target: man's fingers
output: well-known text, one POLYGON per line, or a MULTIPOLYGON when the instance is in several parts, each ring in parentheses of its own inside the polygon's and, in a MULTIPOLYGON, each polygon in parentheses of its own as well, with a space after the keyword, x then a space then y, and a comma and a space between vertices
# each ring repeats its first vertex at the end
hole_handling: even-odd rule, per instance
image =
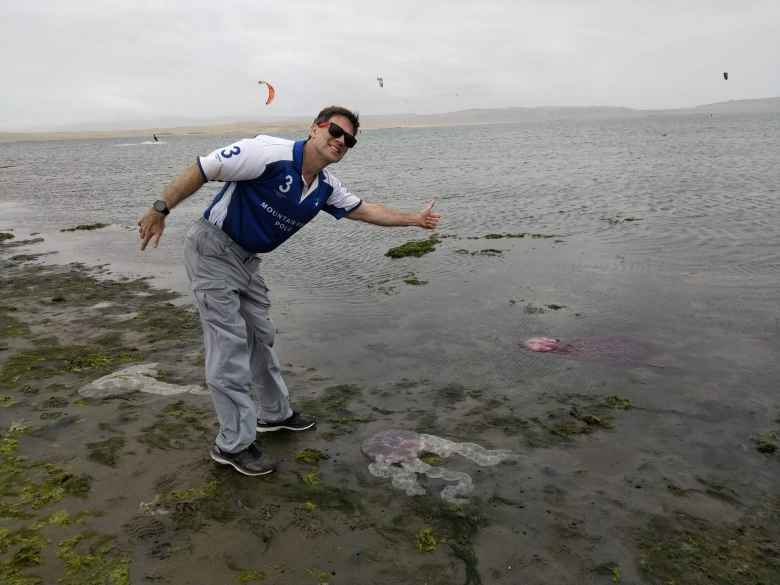
POLYGON ((157 248, 159 244, 159 242, 162 234, 160 231, 154 238, 154 248, 157 248))

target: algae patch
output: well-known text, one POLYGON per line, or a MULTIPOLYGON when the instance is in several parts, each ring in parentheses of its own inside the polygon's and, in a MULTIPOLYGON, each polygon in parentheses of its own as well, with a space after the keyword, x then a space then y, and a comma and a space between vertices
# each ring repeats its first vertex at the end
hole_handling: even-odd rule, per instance
POLYGON ((15 318, 11 313, 17 312, 15 308, 11 307, 0 306, 0 339, 5 339, 13 337, 20 337, 29 334, 29 327, 15 318))
POLYGON ((87 443, 88 454, 88 458, 101 464, 106 466, 115 467, 119 458, 119 453, 126 443, 124 437, 112 437, 103 441, 87 443))
POLYGON ((57 550, 57 555, 63 562, 65 567, 64 576, 58 581, 63 585, 84 585, 88 584, 103 585, 130 585, 130 579, 129 560, 118 551, 113 541, 113 537, 89 533, 74 536, 59 543, 57 550))
POLYGON ((777 440, 778 442, 778 433, 774 432, 766 432, 754 438, 753 440, 756 446, 756 450, 762 453, 769 454, 775 453, 778 449, 777 440))
POLYGON ((306 448, 296 453, 295 457, 296 461, 312 465, 317 465, 320 461, 329 459, 328 455, 316 449, 306 448))
POLYGON ((756 516, 738 525, 721 524, 717 525, 680 513, 673 519, 657 517, 652 519, 639 535, 639 544, 641 553, 640 570, 652 583, 696 585, 752 585, 780 583, 780 567, 778 543, 780 520, 780 508, 777 502, 756 516))
POLYGON ((436 536, 431 528, 423 528, 418 531, 416 538, 416 547, 419 552, 426 553, 435 551, 438 548, 439 540, 436 536))
POLYGON ((42 346, 35 350, 20 352, 12 356, 4 363, 0 373, 0 385, 11 388, 38 381, 73 374, 81 378, 108 373, 114 366, 140 360, 140 354, 131 351, 103 349, 91 346, 63 346, 51 344, 42 346))
MULTIPOLYGON (((414 514, 428 525, 416 534, 415 544, 429 547, 441 543, 446 543, 455 557, 463 561, 466 577, 464 585, 481 585, 482 581, 478 568, 478 559, 474 550, 474 542, 480 529, 488 524, 479 506, 472 504, 463 506, 450 504, 430 497, 422 497, 413 499, 411 505, 414 514)), ((394 522, 399 526, 408 522, 408 515, 395 517, 394 522)))
POLYGON ((162 449, 176 449, 193 443, 206 441, 205 435, 209 432, 209 427, 203 422, 211 420, 212 416, 208 411, 187 404, 183 399, 165 406, 157 415, 153 424, 142 429, 144 434, 138 437, 138 441, 151 448, 162 449))
POLYGON ((374 420, 370 417, 359 416, 351 410, 349 406, 352 401, 362 395, 362 390, 354 385, 344 384, 325 388, 320 399, 301 400, 301 409, 316 417, 320 421, 329 423, 331 429, 326 433, 322 433, 327 437, 332 437, 349 433, 353 431, 356 424, 369 422, 374 420))
POLYGON ((400 246, 392 248, 386 252, 385 256, 392 258, 400 258, 412 256, 415 257, 420 257, 435 250, 436 245, 440 243, 440 239, 434 235, 424 240, 413 240, 405 243, 400 246))
MULTIPOLYGON (((42 579, 28 572, 45 563, 52 555, 47 554, 52 533, 80 523, 85 514, 73 516, 66 510, 48 511, 44 509, 65 501, 70 497, 84 498, 90 490, 91 478, 85 475, 76 475, 54 464, 29 459, 18 453, 21 439, 29 431, 26 427, 14 425, 0 436, 0 517, 9 520, 7 528, 0 528, 0 582, 16 585, 40 584, 42 579)), ((88 537, 78 535, 58 546, 58 556, 64 563, 64 573, 59 582, 65 585, 88 583, 128 584, 127 564, 116 560, 107 550, 93 551, 86 556, 73 552, 77 541, 88 537)))
POLYGON ((417 276, 413 273, 411 273, 405 277, 403 281, 404 283, 415 286, 420 286, 428 284, 428 281, 421 280, 417 278, 417 276))
POLYGON ((90 224, 81 224, 71 228, 64 228, 59 231, 61 232, 89 231, 100 229, 107 227, 109 224, 97 222, 90 224))

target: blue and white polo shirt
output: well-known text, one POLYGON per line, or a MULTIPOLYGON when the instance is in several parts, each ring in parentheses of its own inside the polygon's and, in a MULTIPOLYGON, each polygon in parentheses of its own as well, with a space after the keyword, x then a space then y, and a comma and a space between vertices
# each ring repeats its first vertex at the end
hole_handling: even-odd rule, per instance
POLYGON ((322 209, 338 219, 360 206, 362 201, 346 189, 338 179, 324 168, 306 189, 302 176, 302 165, 304 142, 260 135, 252 139, 244 139, 197 159, 200 169, 206 181, 225 181, 224 185, 204 213, 205 219, 220 228, 248 252, 263 253, 273 250, 315 217, 322 209))

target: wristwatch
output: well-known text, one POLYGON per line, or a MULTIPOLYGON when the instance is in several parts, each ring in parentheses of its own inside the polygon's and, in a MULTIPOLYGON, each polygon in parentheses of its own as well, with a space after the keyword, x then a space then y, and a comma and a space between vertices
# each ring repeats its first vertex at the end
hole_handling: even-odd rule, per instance
POLYGON ((163 215, 167 216, 170 212, 165 201, 163 200, 156 200, 153 204, 153 209, 158 212, 162 213, 163 215))

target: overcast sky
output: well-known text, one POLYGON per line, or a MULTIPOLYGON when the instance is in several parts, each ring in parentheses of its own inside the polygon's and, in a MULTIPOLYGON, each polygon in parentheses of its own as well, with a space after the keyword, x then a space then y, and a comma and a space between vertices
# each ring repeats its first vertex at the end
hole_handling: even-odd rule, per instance
POLYGON ((173 0, 31 0, 24 2, 3 1, 0 7, 0 68, 4 80, 0 99, 0 130, 39 130, 83 124, 97 129, 144 121, 152 127, 183 119, 262 120, 273 116, 312 115, 324 105, 335 103, 352 107, 364 114, 444 112, 477 107, 607 105, 641 108, 676 108, 727 100, 780 96, 780 0, 641 1, 621 0, 540 0, 536 1, 336 0, 173 0), (263 105, 258 79, 271 80, 278 90, 272 106, 263 105), (377 74, 385 80, 380 89, 377 74))

